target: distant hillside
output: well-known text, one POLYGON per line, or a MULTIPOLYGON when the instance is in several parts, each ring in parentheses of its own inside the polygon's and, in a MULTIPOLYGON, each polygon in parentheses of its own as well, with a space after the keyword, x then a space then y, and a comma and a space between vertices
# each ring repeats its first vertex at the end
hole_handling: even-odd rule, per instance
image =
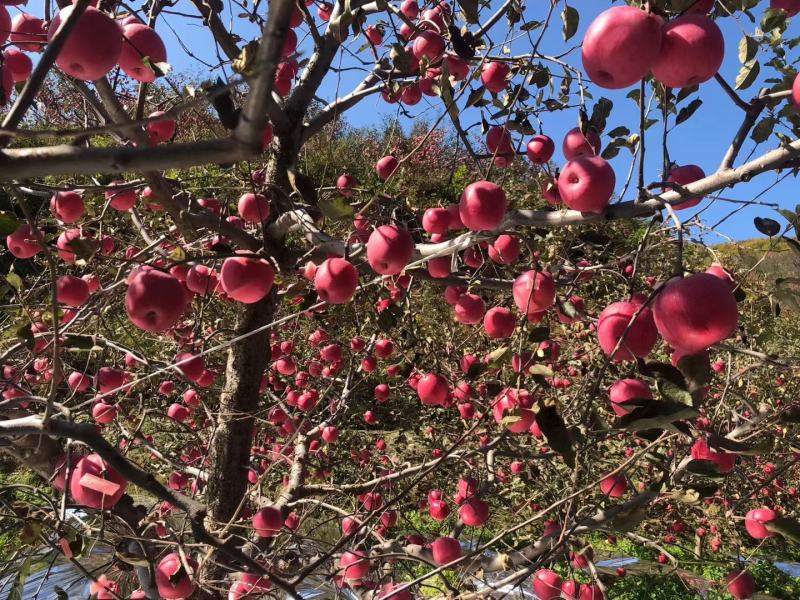
POLYGON ((724 264, 739 273, 752 269, 757 273, 764 276, 766 280, 774 283, 775 279, 800 277, 800 254, 796 252, 783 240, 773 241, 769 239, 762 238, 718 245, 713 247, 723 260, 724 264))

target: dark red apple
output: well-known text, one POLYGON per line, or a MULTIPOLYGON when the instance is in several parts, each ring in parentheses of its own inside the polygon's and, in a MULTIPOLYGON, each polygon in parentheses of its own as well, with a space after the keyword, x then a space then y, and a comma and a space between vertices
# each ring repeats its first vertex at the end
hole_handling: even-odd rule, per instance
POLYGON ((690 13, 676 18, 665 25, 663 29, 663 38, 657 60, 652 65, 652 73, 655 79, 667 87, 680 88, 701 84, 710 79, 717 73, 723 61, 725 49, 724 38, 719 28, 714 21, 704 14, 690 13))

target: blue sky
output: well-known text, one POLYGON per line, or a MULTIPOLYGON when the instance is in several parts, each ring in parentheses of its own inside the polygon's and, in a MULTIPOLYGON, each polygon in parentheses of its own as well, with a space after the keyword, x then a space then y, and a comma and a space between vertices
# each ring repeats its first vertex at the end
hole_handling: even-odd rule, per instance
MULTIPOLYGON (((682 164, 699 164, 708 175, 716 169, 743 117, 742 111, 733 105, 714 80, 702 84, 700 92, 703 104, 691 119, 670 133, 669 148, 672 159, 682 164)), ((217 61, 212 37, 199 21, 164 13, 157 27, 168 46, 169 61, 176 70, 189 72, 205 78, 207 69, 186 55, 177 38, 200 58, 214 65, 217 61)), ((607 0, 570 0, 570 5, 579 10, 581 18, 577 34, 566 43, 562 40, 560 14, 564 3, 560 2, 540 49, 547 54, 559 54, 580 44, 586 29, 597 14, 613 5, 607 0)), ((726 41, 726 57, 720 72, 728 82, 734 82, 740 67, 737 48, 743 32, 753 33, 756 25, 740 14, 736 18, 718 19, 726 41)), ((781 218, 767 206, 744 207, 717 227, 721 234, 737 239, 761 236, 752 225, 754 216, 781 218)), ((607 131, 623 124, 633 131, 638 129, 638 108, 633 101, 624 96, 631 90, 602 90, 594 88, 594 98, 604 96, 614 101, 614 109, 608 123, 607 131)), ((353 125, 371 125, 396 116, 396 106, 387 105, 376 95, 364 100, 345 116, 353 125)), ((544 131, 554 139, 558 148, 565 132, 577 125, 577 110, 567 110, 542 115, 544 131)), ((761 196, 760 201, 780 204, 784 208, 793 209, 798 202, 795 179, 790 176, 761 196)), ((353 89, 364 73, 353 71, 327 77, 319 96, 329 99, 353 89)), ((717 200, 683 212, 682 216, 702 210, 702 222, 708 225, 716 224, 742 205, 717 200)), ((649 130, 646 175, 648 181, 658 180, 661 166, 660 140, 661 128, 659 123, 649 130)), ((749 200, 761 193, 779 178, 773 174, 765 174, 751 182, 726 191, 721 195, 738 200, 749 200)), ((423 97, 423 101, 409 110, 415 118, 431 122, 441 111, 441 100, 423 97)), ((242 20, 235 17, 242 10, 226 1, 225 23, 236 21, 236 32, 246 39, 257 36, 255 26, 242 27, 242 20)), ((630 167, 631 155, 624 148, 612 162, 620 189, 630 167)), ((549 3, 545 0, 528 0, 524 20, 544 20, 549 3)), ((509 33, 506 21, 502 19, 489 34, 494 43, 502 41, 509 33)), ((760 80, 740 94, 748 100, 756 94, 764 78, 775 74, 763 68, 760 80)), ((511 43, 512 54, 523 53, 530 50, 529 38, 522 38, 511 43)), ((307 56, 311 48, 306 27, 297 29, 301 41, 300 51, 307 56)), ((462 114, 462 122, 466 127, 480 119, 477 109, 471 109, 462 114)), ((196 15, 195 7, 187 0, 180 0, 174 10, 196 15)), ((579 47, 563 59, 570 64, 581 67, 579 47)), ((756 149, 755 156, 778 145, 775 137, 756 149)), ((749 155, 754 143, 749 142, 742 151, 738 164, 749 155)), ((365 42, 362 37, 348 44, 353 53, 365 42)), ((709 243, 723 242, 726 238, 711 234, 704 238, 709 243)), ((553 161, 560 165, 563 161, 558 149, 553 161)), ((492 0, 492 12, 502 4, 499 0, 492 0)), ((354 60, 345 58, 340 65, 352 66, 354 60)), ((791 23, 790 32, 798 27, 798 23, 791 23)), ((311 5, 311 12, 316 16, 316 7, 311 5)), ((610 140, 604 135, 604 145, 610 140)), ((633 198, 629 190, 626 199, 633 198)), ((368 59, 368 51, 361 55, 368 59)), ((378 20, 371 17, 370 24, 378 20)))

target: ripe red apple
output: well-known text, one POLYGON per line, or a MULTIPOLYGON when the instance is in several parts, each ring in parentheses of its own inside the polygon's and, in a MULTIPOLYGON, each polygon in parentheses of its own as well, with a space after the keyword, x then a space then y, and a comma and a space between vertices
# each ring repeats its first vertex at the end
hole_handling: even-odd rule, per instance
POLYGON ((171 328, 180 318, 187 306, 187 293, 180 281, 168 274, 154 269, 139 270, 128 277, 128 285, 125 300, 125 307, 129 318, 133 324, 143 330, 151 332, 160 332, 171 328))
POLYGON ((467 325, 473 325, 479 323, 483 318, 485 311, 485 304, 482 298, 476 294, 466 293, 461 295, 454 307, 455 317, 458 322, 467 325))
POLYGON ((365 36, 368 40, 373 46, 380 46, 383 42, 383 32, 376 26, 371 25, 366 28, 365 32, 365 36))
POLYGON ((700 438, 695 441, 691 449, 691 458, 698 460, 705 460, 713 462, 717 464, 720 472, 724 474, 731 472, 734 468, 736 461, 736 455, 728 452, 711 450, 708 445, 706 439, 700 438))
POLYGON ((641 302, 629 301, 622 301, 611 304, 604 309, 599 318, 597 325, 597 333, 599 342, 605 354, 610 355, 616 346, 623 334, 628 329, 623 342, 614 356, 614 361, 634 360, 634 357, 646 357, 652 349, 658 339, 658 332, 653 317, 652 311, 646 307, 642 309, 635 321, 631 324, 632 319, 641 306, 641 302))
POLYGON ((518 236, 506 234, 502 234, 496 238, 494 242, 488 246, 488 253, 491 260, 496 263, 506 265, 512 264, 517 261, 521 253, 520 241, 518 236))
POLYGON ((167 62, 167 54, 165 46, 159 34, 152 28, 140 23, 133 23, 123 27, 122 32, 124 40, 118 62, 121 69, 130 77, 141 82, 152 82, 158 77, 153 67, 146 64, 143 60, 146 56, 150 65, 167 62))
POLYGON ((264 298, 271 290, 274 282, 275 272, 270 262, 265 259, 237 256, 226 258, 220 271, 220 282, 226 294, 234 300, 247 304, 251 304, 264 298))
POLYGON ((578 600, 605 600, 605 596, 598 584, 595 583, 591 584, 582 584, 580 590, 580 594, 578 600))
POLYGON ((562 143, 562 152, 568 162, 582 156, 596 156, 600 154, 601 146, 601 139, 594 129, 588 129, 584 135, 580 128, 577 127, 572 129, 566 134, 562 143))
POLYGON ((179 403, 172 403, 168 408, 167 412, 167 416, 171 419, 177 422, 181 423, 187 420, 191 414, 191 411, 186 407, 179 403))
POLYGON ((540 165, 547 163, 553 156, 555 149, 554 141, 549 137, 545 135, 537 135, 527 144, 526 151, 529 160, 535 164, 540 165))
POLYGON ((459 510, 459 517, 464 524, 469 527, 483 527, 488 520, 489 516, 489 505, 485 502, 477 498, 470 498, 463 503, 459 510))
POLYGON ((531 407, 533 401, 531 396, 527 390, 516 389, 507 387, 498 394, 491 406, 494 419, 500 425, 504 426, 512 433, 523 433, 529 429, 535 419, 535 414, 531 407))
POLYGON ((655 300, 653 306, 653 317, 659 332, 668 344, 685 354, 696 354, 729 337, 735 332, 738 320, 738 307, 729 285, 715 276, 705 273, 698 273, 682 279, 676 278, 669 281, 655 300))
MULTIPOLYGON (((5 81, 6 72, 10 73, 12 83, 17 83, 25 81, 30 77, 33 68, 33 64, 29 56, 23 52, 15 48, 9 48, 2 53, 3 57, 3 67, 4 87, 9 82, 5 81)), ((4 88, 8 97, 10 93, 11 86, 5 87, 4 88)))
POLYGON ((412 48, 412 52, 415 58, 419 60, 426 58, 429 63, 435 63, 441 58, 444 52, 446 44, 445 39, 439 34, 433 31, 425 30, 418 34, 414 40, 412 48))
POLYGON ((602 213, 608 204, 613 193, 616 182, 614 170, 608 162, 598 156, 580 156, 567 163, 558 178, 558 188, 560 198, 569 208, 583 212, 602 213))
POLYGON ((600 489, 605 496, 616 498, 623 496, 628 488, 628 482, 624 475, 620 474, 610 475, 601 480, 600 485, 600 489))
MULTIPOLYGON (((122 50, 123 40, 122 31, 116 22, 103 12, 89 5, 80 17, 56 59, 56 65, 67 74, 83 81, 94 81, 106 75, 117 63, 122 50)), ((48 29, 48 41, 50 41, 73 10, 73 5, 67 5, 53 18, 48 29)))
POLYGON ((330 304, 343 304, 351 300, 358 286, 358 273, 354 266, 345 259, 335 257, 327 259, 317 268, 314 280, 315 288, 321 300, 330 304))
POLYGON ((652 399, 652 392, 648 383, 637 379, 627 378, 616 382, 609 388, 609 395, 612 408, 616 415, 623 416, 630 413, 635 407, 626 407, 623 403, 632 400, 652 399))
POLYGON ((357 550, 350 550, 343 553, 339 561, 339 566, 343 571, 343 577, 348 580, 360 580, 368 575, 371 565, 368 556, 361 551, 357 550))
POLYGON ((403 0, 401 5, 400 10, 409 20, 415 20, 419 14, 419 7, 416 2, 416 0, 403 0))
POLYGON ((700 84, 712 78, 718 71, 723 61, 725 48, 723 35, 714 21, 704 14, 690 13, 676 18, 665 25, 663 29, 663 37, 658 57, 652 65, 652 73, 656 80, 668 87, 681 88, 700 84))
MULTIPOLYGON (((427 262, 427 268, 431 277, 439 279, 444 278, 449 276, 451 272, 452 258, 448 256, 444 256, 431 259, 427 262)), ((452 304, 453 306, 457 302, 457 298, 452 304)))
MULTIPOLYGON (((675 165, 670 169, 668 181, 676 183, 683 186, 702 179, 706 176, 702 168, 696 165, 689 165, 679 166, 675 165)), ((679 210, 690 208, 702 202, 703 196, 699 196, 686 199, 677 203, 673 203, 674 207, 679 210)))
POLYGON ((383 275, 396 275, 402 272, 410 261, 414 250, 414 243, 410 233, 406 229, 393 225, 384 225, 376 228, 371 234, 367 242, 367 259, 372 269, 376 272, 383 275))
POLYGON ((775 9, 780 9, 786 11, 789 17, 792 17, 796 15, 800 12, 800 0, 770 0, 770 8, 775 9))
POLYGON ((578 581, 574 580, 566 580, 562 582, 561 590, 561 594, 560 598, 562 598, 565 600, 579 600, 581 585, 578 581))
POLYGON ((748 571, 736 569, 727 574, 725 578, 726 588, 733 598, 737 600, 746 600, 751 598, 755 592, 755 581, 753 577, 748 571))
POLYGON ((0 45, 3 45, 7 41, 12 30, 12 21, 10 16, 5 6, 0 6, 0 45))
POLYGON ((555 285, 552 274, 548 272, 531 270, 523 273, 515 279, 512 289, 513 298, 518 309, 524 314, 528 315, 545 311, 551 307, 555 300, 555 285))
POLYGON ((32 257, 42 251, 42 248, 34 234, 32 228, 27 224, 22 224, 11 234, 6 237, 6 243, 11 254, 18 259, 27 259, 32 257))
POLYGON ((486 312, 484 316, 483 323, 486 334, 491 338, 499 339, 508 338, 512 336, 516 327, 516 318, 510 309, 503 307, 493 307, 486 312))
POLYGON ((85 206, 81 195, 72 191, 66 191, 64 192, 57 192, 51 197, 50 204, 50 210, 56 218, 65 223, 73 223, 79 220, 85 214, 85 206))
POLYGON ((489 61, 483 64, 481 75, 481 80, 487 90, 495 94, 503 90, 507 87, 507 79, 510 73, 510 68, 505 62, 495 61, 489 61))
POLYGON ((662 41, 662 21, 660 17, 631 6, 617 6, 604 11, 591 23, 584 37, 582 48, 582 59, 584 68, 592 81, 603 88, 612 89, 624 88, 636 83, 645 77, 658 57, 662 41))
POLYGON ((137 197, 135 189, 129 189, 117 191, 114 191, 114 186, 124 184, 124 181, 115 181, 104 194, 105 199, 110 201, 110 206, 116 210, 126 211, 135 206, 137 197))
MULTIPOLYGON (((185 569, 178 553, 170 553, 163 557, 159 562, 156 569, 155 580, 159 595, 166 600, 182 600, 190 597, 196 591, 190 575, 185 569)), ((196 573, 198 565, 192 557, 186 557, 186 562, 191 570, 196 573)))
POLYGON ((338 429, 334 426, 325 426, 321 432, 321 436, 324 441, 331 444, 336 442, 339 437, 339 433, 338 429))
POLYGON ((279 508, 272 506, 268 506, 255 513, 252 519, 252 524, 257 536, 263 538, 277 536, 282 527, 284 519, 279 508))
POLYGON ((450 77, 456 81, 462 81, 469 75, 470 69, 470 63, 456 55, 450 54, 446 54, 443 63, 447 68, 450 77))
POLYGON ((422 94, 420 87, 417 83, 413 83, 403 86, 400 99, 405 104, 411 106, 418 104, 421 100, 422 94))
POLYGON ((92 408, 92 415, 95 421, 99 424, 108 424, 113 422, 117 415, 117 407, 111 404, 107 404, 106 402, 101 400, 96 403, 92 408))
POLYGON ((395 172, 398 169, 399 165, 398 159, 391 155, 387 155, 378 160, 375 168, 378 175, 382 180, 387 181, 395 172))
POLYGON ((445 405, 448 401, 450 397, 450 384, 444 376, 434 373, 428 373, 419 379, 416 390, 418 396, 423 404, 435 406, 438 405, 445 405))
POLYGON ((84 392, 91 386, 91 378, 84 373, 74 371, 67 377, 67 385, 73 390, 79 392, 84 392))
POLYGON ((70 275, 65 275, 58 278, 56 285, 56 296, 59 303, 75 308, 83 305, 89 297, 90 292, 88 283, 81 278, 70 275))
POLYGON ((548 569, 540 569, 535 572, 533 579, 533 590, 539 600, 556 600, 561 596, 562 578, 555 572, 548 569))
POLYGON ((355 189, 358 185, 357 179, 353 176, 349 174, 342 174, 337 178, 336 186, 340 194, 346 197, 351 197, 354 193, 355 189))
POLYGON ((457 539, 450 537, 439 537, 431 543, 431 547, 434 563, 438 566, 442 566, 456 560, 461 557, 461 548, 460 543, 457 539))
POLYGON ((263 194, 249 193, 245 193, 239 199, 237 206, 238 213, 246 222, 253 223, 260 223, 268 219, 270 214, 270 208, 268 199, 263 194))
MULTIPOLYGON (((21 13, 16 15, 11 23, 11 28, 10 41, 14 44, 21 50, 27 52, 41 52, 47 39, 47 26, 43 20, 33 15, 26 13, 21 13)), ((0 26, 6 31, 4 21, 0 13, 0 26)), ((2 39, 2 33, 0 33, 0 39, 2 39)))
POLYGON ((109 509, 114 507, 122 497, 128 484, 123 477, 97 454, 90 454, 77 461, 73 468, 70 479, 70 493, 76 503, 94 509, 109 509))
POLYGON ((752 509, 745 515, 745 526, 747 531, 750 536, 757 540, 764 539, 776 536, 776 533, 769 530, 763 525, 776 519, 779 515, 773 510, 768 508, 752 509))
POLYGON ((495 184, 488 181, 477 181, 467 186, 462 194, 459 205, 459 215, 462 222, 468 229, 475 231, 496 230, 501 224, 506 214, 507 204, 506 196, 502 188, 495 184))
MULTIPOLYGON (((174 135, 176 130, 176 122, 172 119, 163 119, 161 120, 148 122, 146 126, 146 131, 148 135, 150 142, 155 145, 169 141, 174 135)), ((147 116, 150 119, 155 119, 161 117, 166 114, 165 111, 155 111, 147 116)))
POLYGON ((450 222, 450 214, 446 208, 437 207, 427 208, 423 214, 422 221, 423 229, 430 234, 447 234, 450 222))
POLYGON ((185 283, 187 288, 191 291, 200 295, 212 294, 216 291, 219 284, 218 273, 205 265, 193 265, 189 270, 186 275, 185 283))
POLYGON ((510 132, 505 126, 495 126, 488 129, 486 137, 486 142, 487 148, 490 154, 507 155, 513 155, 507 158, 513 160, 514 151, 512 137, 510 132))

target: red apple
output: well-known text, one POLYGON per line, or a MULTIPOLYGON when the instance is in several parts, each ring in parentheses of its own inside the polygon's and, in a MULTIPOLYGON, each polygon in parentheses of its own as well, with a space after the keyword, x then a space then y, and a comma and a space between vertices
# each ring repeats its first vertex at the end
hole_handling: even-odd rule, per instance
POLYGON ((426 58, 429 63, 435 63, 441 58, 445 49, 446 43, 443 37, 434 31, 426 30, 418 34, 414 40, 412 48, 412 52, 415 58, 419 60, 426 58))
POLYGON ((247 222, 252 223, 260 223, 268 219, 270 214, 270 207, 268 199, 261 194, 247 193, 242 195, 239 199, 237 207, 239 215, 247 222))
POLYGON ((599 135, 592 129, 588 129, 584 135, 580 128, 576 127, 571 130, 566 134, 562 143, 562 152, 568 162, 582 156, 596 156, 600 154, 601 146, 601 140, 599 135))
MULTIPOLYGON (((444 256, 431 259, 427 262, 427 269, 431 277, 438 279, 444 278, 449 276, 451 272, 452 260, 451 256, 444 256)), ((450 304, 455 305, 458 299, 457 298, 450 304)))
POLYGON ((18 259, 25 259, 30 258, 42 251, 42 247, 38 242, 31 227, 27 224, 22 224, 11 234, 6 237, 6 243, 11 254, 18 259))
POLYGON ((70 493, 77 504, 96 509, 109 509, 114 507, 122 497, 128 484, 123 477, 97 454, 90 454, 78 460, 72 471, 70 479, 70 493))
POLYGON ((627 490, 628 486, 628 482, 624 475, 620 474, 615 475, 610 475, 601 480, 600 484, 600 488, 603 494, 612 498, 617 498, 623 496, 627 490))
MULTIPOLYGON (((55 62, 58 67, 68 75, 84 81, 94 81, 106 75, 117 63, 122 50, 123 40, 122 31, 116 22, 103 12, 90 6, 86 8, 68 37, 55 62)), ((48 41, 50 41, 73 10, 73 5, 67 5, 53 18, 48 29, 48 41)))
POLYGON ((519 258, 521 251, 519 237, 507 234, 501 234, 488 248, 488 253, 491 260, 496 263, 506 265, 513 264, 519 258))
POLYGON ((706 460, 718 464, 719 472, 725 474, 731 472, 734 468, 736 461, 736 455, 722 451, 714 451, 710 449, 705 439, 700 438, 695 441, 691 449, 691 458, 697 460, 706 460))
POLYGON ((469 527, 483 527, 488 520, 489 516, 489 507, 487 503, 477 498, 472 498, 465 501, 461 506, 459 510, 459 517, 464 524, 469 527))
MULTIPOLYGON (((192 581, 191 574, 186 572, 180 557, 178 553, 170 553, 163 557, 159 562, 156 569, 155 580, 159 595, 166 600, 182 600, 190 597, 195 592, 195 586, 192 581)), ((196 561, 190 557, 186 557, 186 562, 191 570, 196 572, 198 566, 196 561)))
MULTIPOLYGON (((4 80, 6 76, 6 70, 10 75, 13 83, 17 83, 25 81, 30 77, 33 66, 31 59, 23 52, 15 48, 9 48, 3 52, 3 69, 4 85, 8 82, 4 80)), ((9 95, 11 87, 5 87, 6 94, 9 95)))
POLYGON ((242 303, 249 304, 257 302, 266 296, 271 290, 274 282, 275 272, 270 262, 265 259, 238 256, 226 258, 221 269, 219 280, 226 294, 231 298, 242 303))
POLYGON ((358 272, 352 264, 344 259, 335 257, 327 259, 317 268, 314 278, 315 288, 321 300, 330 304, 344 304, 351 300, 358 286, 358 272))
MULTIPOLYGON (((155 145, 169 141, 174 136, 176 129, 176 122, 172 119, 160 119, 162 120, 148 122, 146 126, 146 131, 151 143, 155 145)), ((163 111, 156 111, 148 115, 148 119, 155 119, 167 114, 163 111)))
POLYGON ((770 8, 775 9, 785 10, 790 18, 796 15, 800 12, 800 0, 770 0, 770 8))
POLYGON ((655 79, 667 87, 682 88, 700 84, 712 78, 720 68, 724 57, 724 38, 719 28, 714 21, 704 14, 690 13, 676 18, 665 25, 663 29, 663 39, 657 60, 652 64, 652 73, 655 79))
POLYGON ((125 183, 122 181, 114 181, 104 194, 105 199, 110 201, 110 206, 116 210, 126 211, 135 206, 137 197, 135 189, 129 189, 117 191, 114 191, 114 187, 125 183))
POLYGON ((85 213, 85 206, 81 195, 72 191, 57 192, 51 197, 50 204, 50 210, 56 218, 65 223, 73 223, 79 220, 85 213))
POLYGON ((343 577, 348 580, 360 580, 368 575, 371 565, 368 556, 359 550, 351 550, 343 553, 339 561, 339 566, 343 571, 343 577))
POLYGON ((526 151, 529 160, 535 164, 540 165, 547 163, 553 156, 555 148, 554 141, 549 137, 545 135, 537 135, 527 144, 526 151))
POLYGON ((653 305, 653 316, 659 332, 668 344, 685 354, 696 354, 729 337, 735 332, 738 321, 738 307, 729 285, 715 276, 705 273, 698 273, 682 279, 676 278, 671 280, 657 296, 653 305))
MULTIPOLYGON (((11 28, 10 41, 14 44, 21 50, 27 52, 41 52, 47 40, 47 26, 43 20, 33 15, 26 13, 21 13, 16 15, 11 23, 11 28)), ((5 28, 5 22, 0 14, 0 27, 5 28)), ((2 34, 0 34, 0 39, 2 39, 2 34)))
POLYGON ((481 297, 475 294, 466 293, 461 295, 454 307, 455 315, 456 320, 460 323, 468 325, 473 325, 479 323, 483 318, 485 311, 485 304, 481 297))
POLYGON ((628 407, 623 404, 629 401, 634 400, 652 399, 652 392, 650 386, 645 382, 637 379, 627 378, 616 382, 609 388, 609 395, 612 408, 616 415, 623 416, 630 413, 636 407, 628 407))
POLYGON ((450 214, 446 208, 437 207, 427 208, 423 215, 422 222, 423 229, 428 233, 433 234, 446 234, 448 231, 450 220, 450 214))
POLYGON ((153 82, 158 75, 151 65, 167 62, 167 54, 165 46, 159 34, 152 28, 140 23, 133 23, 123 27, 122 33, 125 40, 118 60, 119 67, 130 77, 141 82, 153 82), (151 66, 149 66, 143 61, 146 56, 151 66))
POLYGON ((188 289, 196 294, 203 295, 211 294, 216 291, 219 284, 218 273, 205 265, 194 265, 187 271, 185 282, 188 289))
POLYGON ((12 30, 12 21, 10 16, 5 6, 0 5, 0 45, 3 45, 7 41, 12 30))
POLYGON ((566 164, 558 178, 558 188, 560 198, 569 208, 583 212, 596 213, 603 213, 613 193, 616 182, 614 170, 608 162, 597 156, 582 156, 572 160, 566 164))
POLYGON ((81 278, 70 275, 65 275, 58 278, 56 285, 56 295, 58 302, 74 308, 83 305, 89 297, 90 292, 88 283, 81 278))
POLYGON ((395 173, 399 166, 398 159, 391 155, 387 155, 378 160, 375 168, 378 175, 382 180, 386 181, 395 173))
POLYGON ((336 186, 340 194, 346 197, 350 197, 354 194, 354 190, 358 185, 358 181, 354 176, 347 174, 342 174, 337 178, 336 186))
POLYGON ((726 588, 733 598, 737 600, 746 600, 751 598, 755 592, 755 581, 752 575, 747 571, 740 570, 736 569, 727 574, 725 578, 726 588))
POLYGON ((755 539, 760 540, 776 536, 777 534, 767 529, 764 525, 776 519, 778 515, 774 510, 767 508, 762 508, 758 509, 754 509, 748 512, 745 517, 745 526, 749 535, 755 539))
POLYGON ((604 11, 591 23, 584 37, 582 48, 582 57, 583 65, 590 79, 599 86, 609 89, 618 89, 628 87, 644 78, 658 57, 662 41, 662 21, 660 17, 631 6, 617 6, 604 11))
MULTIPOLYGON (((679 166, 675 165, 670 169, 668 181, 676 183, 683 186, 705 178, 705 173, 698 165, 689 165, 679 166)), ((674 207, 679 210, 690 208, 702 202, 703 196, 688 198, 685 200, 673 203, 674 207)))
POLYGON ((423 404, 435 406, 438 405, 443 405, 447 403, 450 397, 450 387, 449 383, 445 377, 441 375, 433 373, 428 373, 419 379, 416 390, 418 396, 423 404))
POLYGON ((272 506, 268 506, 256 512, 252 519, 252 524, 256 535, 263 538, 276 536, 282 528, 284 519, 279 508, 272 506))
POLYGON ((493 307, 486 312, 484 316, 483 323, 486 334, 491 338, 499 339, 508 338, 512 336, 516 327, 516 318, 510 309, 503 307, 493 307))
POLYGON ((505 62, 495 61, 489 61, 483 64, 481 75, 481 79, 486 89, 495 94, 503 90, 507 87, 507 79, 510 73, 510 68, 505 62))
POLYGON ((523 433, 530 428, 535 419, 535 414, 531 407, 533 401, 530 394, 527 390, 514 389, 509 387, 502 390, 496 397, 491 407, 494 419, 500 425, 505 427, 512 433, 523 433))
POLYGON ((154 269, 138 270, 128 278, 128 286, 125 299, 125 306, 128 316, 132 323, 141 329, 151 332, 160 332, 171 328, 180 318, 187 306, 187 293, 180 281, 168 274, 154 269))
POLYGON ((410 261, 414 250, 414 243, 410 233, 406 229, 393 225, 384 225, 376 228, 371 234, 367 242, 367 259, 372 269, 376 272, 383 275, 396 275, 402 272, 410 261))
POLYGON ((562 581, 560 576, 552 570, 546 569, 540 569, 535 572, 533 579, 533 590, 539 600, 555 600, 561 596, 561 591, 562 581))
POLYGON ((646 357, 652 349, 658 339, 658 334, 651 309, 644 307, 631 325, 632 320, 642 304, 634 301, 623 301, 610 304, 604 309, 599 318, 597 325, 597 333, 599 342, 605 354, 610 355, 625 332, 625 338, 619 349, 614 356, 614 361, 632 360, 636 357, 646 357))
POLYGON ((502 188, 488 181, 478 181, 467 186, 462 194, 459 206, 459 215, 462 222, 468 229, 475 231, 496 230, 501 224, 506 214, 507 204, 506 196, 502 188))
POLYGON ((442 566, 461 558, 461 548, 460 543, 457 539, 450 537, 439 537, 431 543, 431 547, 434 563, 438 566, 442 566))
POLYGON ((518 309, 524 314, 528 315, 545 311, 551 307, 555 300, 555 284, 551 273, 544 271, 535 271, 531 270, 523 273, 515 279, 512 289, 513 298, 518 309))

